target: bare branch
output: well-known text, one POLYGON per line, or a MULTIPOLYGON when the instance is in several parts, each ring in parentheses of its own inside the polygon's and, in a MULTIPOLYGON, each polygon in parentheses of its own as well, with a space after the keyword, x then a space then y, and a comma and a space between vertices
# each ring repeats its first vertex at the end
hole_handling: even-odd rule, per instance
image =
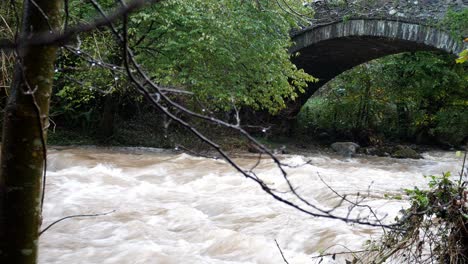
POLYGON ((383 225, 378 222, 363 221, 360 219, 350 219, 347 217, 338 216, 333 214, 328 210, 322 209, 308 201, 297 192, 290 181, 287 174, 280 161, 271 151, 236 124, 232 124, 213 117, 200 114, 188 109, 172 100, 161 91, 162 87, 154 83, 147 75, 136 61, 132 51, 128 45, 128 18, 124 13, 123 18, 123 36, 120 36, 114 26, 110 25, 115 35, 122 40, 124 61, 124 65, 130 80, 142 93, 147 100, 154 106, 175 121, 187 129, 204 142, 216 150, 222 157, 229 164, 245 177, 255 181, 268 194, 275 199, 309 215, 328 218, 341 220, 347 222, 355 223, 372 226, 382 226, 392 228, 390 225, 383 225), (263 181, 254 175, 246 171, 233 161, 221 147, 201 133, 187 122, 174 115, 169 109, 165 107, 150 94, 152 94, 144 85, 148 85, 152 88, 159 94, 161 99, 184 114, 219 125, 236 130, 270 157, 274 162, 281 173, 289 188, 289 191, 299 200, 309 207, 313 208, 316 212, 306 209, 278 195, 263 181), (134 75, 136 73, 142 77, 143 81, 141 81, 134 75), (131 64, 135 68, 134 72, 131 68, 131 64))
POLYGON ((68 219, 86 217, 95 217, 108 215, 115 212, 117 210, 112 210, 112 211, 104 213, 94 214, 83 214, 67 216, 59 219, 55 221, 50 224, 45 228, 39 232, 39 236, 40 236, 49 229, 56 224, 68 219))
POLYGON ((279 245, 276 239, 274 240, 279 251, 283 259, 283 260, 286 264, 290 264, 289 263, 285 257, 282 250, 279 245))
POLYGON ((27 46, 52 44, 59 45, 64 45, 77 34, 92 31, 99 27, 105 26, 109 25, 125 16, 149 3, 156 3, 162 0, 133 0, 133 1, 118 9, 112 13, 101 18, 95 20, 90 23, 81 23, 68 29, 63 33, 55 31, 46 32, 32 36, 20 37, 15 41, 7 39, 0 39, 0 49, 9 50, 13 50, 19 47, 23 47, 27 46))

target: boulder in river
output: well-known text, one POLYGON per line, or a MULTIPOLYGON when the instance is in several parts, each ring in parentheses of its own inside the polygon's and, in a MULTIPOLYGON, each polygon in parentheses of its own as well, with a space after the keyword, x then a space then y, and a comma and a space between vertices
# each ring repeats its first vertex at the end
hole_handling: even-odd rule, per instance
POLYGON ((407 159, 407 158, 412 159, 422 159, 422 156, 417 152, 413 149, 407 146, 403 146, 399 145, 400 146, 396 146, 392 154, 390 155, 394 158, 407 159))
POLYGON ((331 143, 331 148, 338 153, 346 157, 350 157, 356 153, 357 149, 359 149, 360 146, 356 143, 352 142, 336 142, 332 144, 331 143))
POLYGON ((261 154, 259 153, 264 153, 258 146, 252 143, 249 143, 247 147, 248 152, 252 153, 256 153, 261 154))

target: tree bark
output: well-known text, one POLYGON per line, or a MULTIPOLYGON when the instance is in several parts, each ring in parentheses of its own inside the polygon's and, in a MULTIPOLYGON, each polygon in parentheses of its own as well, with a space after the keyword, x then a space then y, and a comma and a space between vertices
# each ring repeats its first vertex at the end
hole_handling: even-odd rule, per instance
POLYGON ((106 143, 113 136, 114 132, 114 123, 116 107, 116 103, 117 97, 116 99, 114 95, 110 94, 105 97, 103 113, 101 119, 99 123, 98 133, 98 137, 101 143, 106 143))
MULTIPOLYGON (((0 263, 31 264, 37 262, 38 235, 41 219, 41 204, 42 182, 44 166, 46 131, 48 120, 49 106, 57 47, 53 45, 28 46, 21 42, 17 56, 17 61, 10 95, 4 115, 3 133, 1 155, 0 180, 0 263)), ((61 0, 37 0, 33 1, 25 0, 23 6, 23 19, 21 33, 23 37, 33 37, 37 34, 47 32, 58 29, 60 21, 61 0)))

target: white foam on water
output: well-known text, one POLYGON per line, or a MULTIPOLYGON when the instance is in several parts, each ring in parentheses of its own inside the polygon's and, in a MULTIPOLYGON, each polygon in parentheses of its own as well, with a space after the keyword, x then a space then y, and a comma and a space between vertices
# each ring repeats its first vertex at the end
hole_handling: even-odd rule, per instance
MULTIPOLYGON (((351 225, 342 221, 311 217, 276 201, 264 193, 257 184, 238 173, 224 161, 193 157, 186 154, 172 154, 161 151, 127 150, 122 152, 93 148, 74 148, 57 151, 52 150, 49 156, 49 166, 46 201, 44 208, 44 227, 56 220, 68 215, 104 213, 115 210, 111 215, 68 219, 56 225, 41 236, 39 263, 100 263, 156 263, 243 264, 252 263, 279 264, 284 262, 274 240, 277 240, 285 256, 290 263, 314 263, 319 252, 328 249, 335 252, 345 251, 344 246, 351 249, 360 249, 366 240, 380 236, 380 229, 367 226, 351 225)), ((461 158, 456 158, 453 152, 432 152, 424 154, 425 160, 400 160, 388 158, 362 157, 347 159, 323 154, 310 156, 288 155, 283 157, 281 161, 297 168, 287 168, 288 178, 299 193, 309 201, 324 208, 332 208, 341 200, 323 184, 318 175, 337 192, 354 197, 358 193, 371 196, 364 202, 374 208, 380 217, 388 215, 385 221, 390 222, 402 207, 408 206, 405 201, 384 199, 385 194, 393 195, 402 193, 402 189, 426 185, 427 180, 421 176, 451 170, 456 174, 461 164, 461 158)), ((287 190, 288 186, 272 161, 263 159, 256 169, 257 175, 270 186, 278 190, 287 190)), ((257 162, 256 158, 243 157, 235 160, 247 168, 257 162)), ((347 206, 336 209, 335 214, 346 215, 347 206)), ((365 209, 359 208, 351 215, 368 214, 365 209)), ((322 263, 334 263, 331 258, 325 258, 322 263)), ((283 195, 298 202, 292 195, 283 195)))

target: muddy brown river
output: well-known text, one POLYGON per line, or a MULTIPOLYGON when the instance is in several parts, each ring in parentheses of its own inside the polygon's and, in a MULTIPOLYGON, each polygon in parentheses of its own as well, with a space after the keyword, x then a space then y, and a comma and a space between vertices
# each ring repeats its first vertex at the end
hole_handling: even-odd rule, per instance
MULTIPOLYGON (((379 237, 382 231, 378 228, 346 223, 342 221, 312 217, 276 201, 262 191, 257 184, 237 173, 224 161, 197 157, 154 149, 131 148, 111 149, 85 147, 81 148, 56 148, 49 151, 46 203, 44 207, 44 227, 56 220, 69 215, 114 212, 105 216, 74 218, 58 223, 41 236, 39 263, 44 264, 56 263, 137 264, 155 263, 160 264, 245 264, 249 263, 270 264, 285 264, 275 242, 279 244, 286 258, 291 264, 318 263, 317 255, 322 251, 333 252, 362 249, 365 240, 379 237)), ((422 160, 402 160, 378 157, 357 157, 349 159, 326 153, 306 155, 280 155, 282 162, 292 165, 300 165, 310 160, 310 165, 287 169, 291 182, 307 200, 324 208, 331 208, 341 200, 320 181, 318 174, 335 190, 350 197, 358 193, 369 196, 364 203, 373 207, 379 216, 390 222, 402 208, 408 206, 407 201, 386 198, 404 193, 402 188, 423 187, 428 181, 422 175, 439 174, 445 171, 451 171, 456 175, 461 168, 462 158, 456 157, 455 152, 427 152, 422 160)), ((281 192, 287 190, 287 184, 273 163, 267 159, 262 159, 256 170, 257 175, 271 187, 281 192)), ((247 168, 257 162, 257 157, 246 155, 234 159, 247 168)), ((337 215, 346 215, 349 206, 344 205, 334 210, 337 215)), ((353 210, 352 217, 362 216, 367 213, 364 209, 353 210)), ((283 196, 297 202, 287 191, 283 196)), ((330 257, 321 263, 335 263, 330 257)), ((345 263, 339 257, 336 263, 345 263)))

